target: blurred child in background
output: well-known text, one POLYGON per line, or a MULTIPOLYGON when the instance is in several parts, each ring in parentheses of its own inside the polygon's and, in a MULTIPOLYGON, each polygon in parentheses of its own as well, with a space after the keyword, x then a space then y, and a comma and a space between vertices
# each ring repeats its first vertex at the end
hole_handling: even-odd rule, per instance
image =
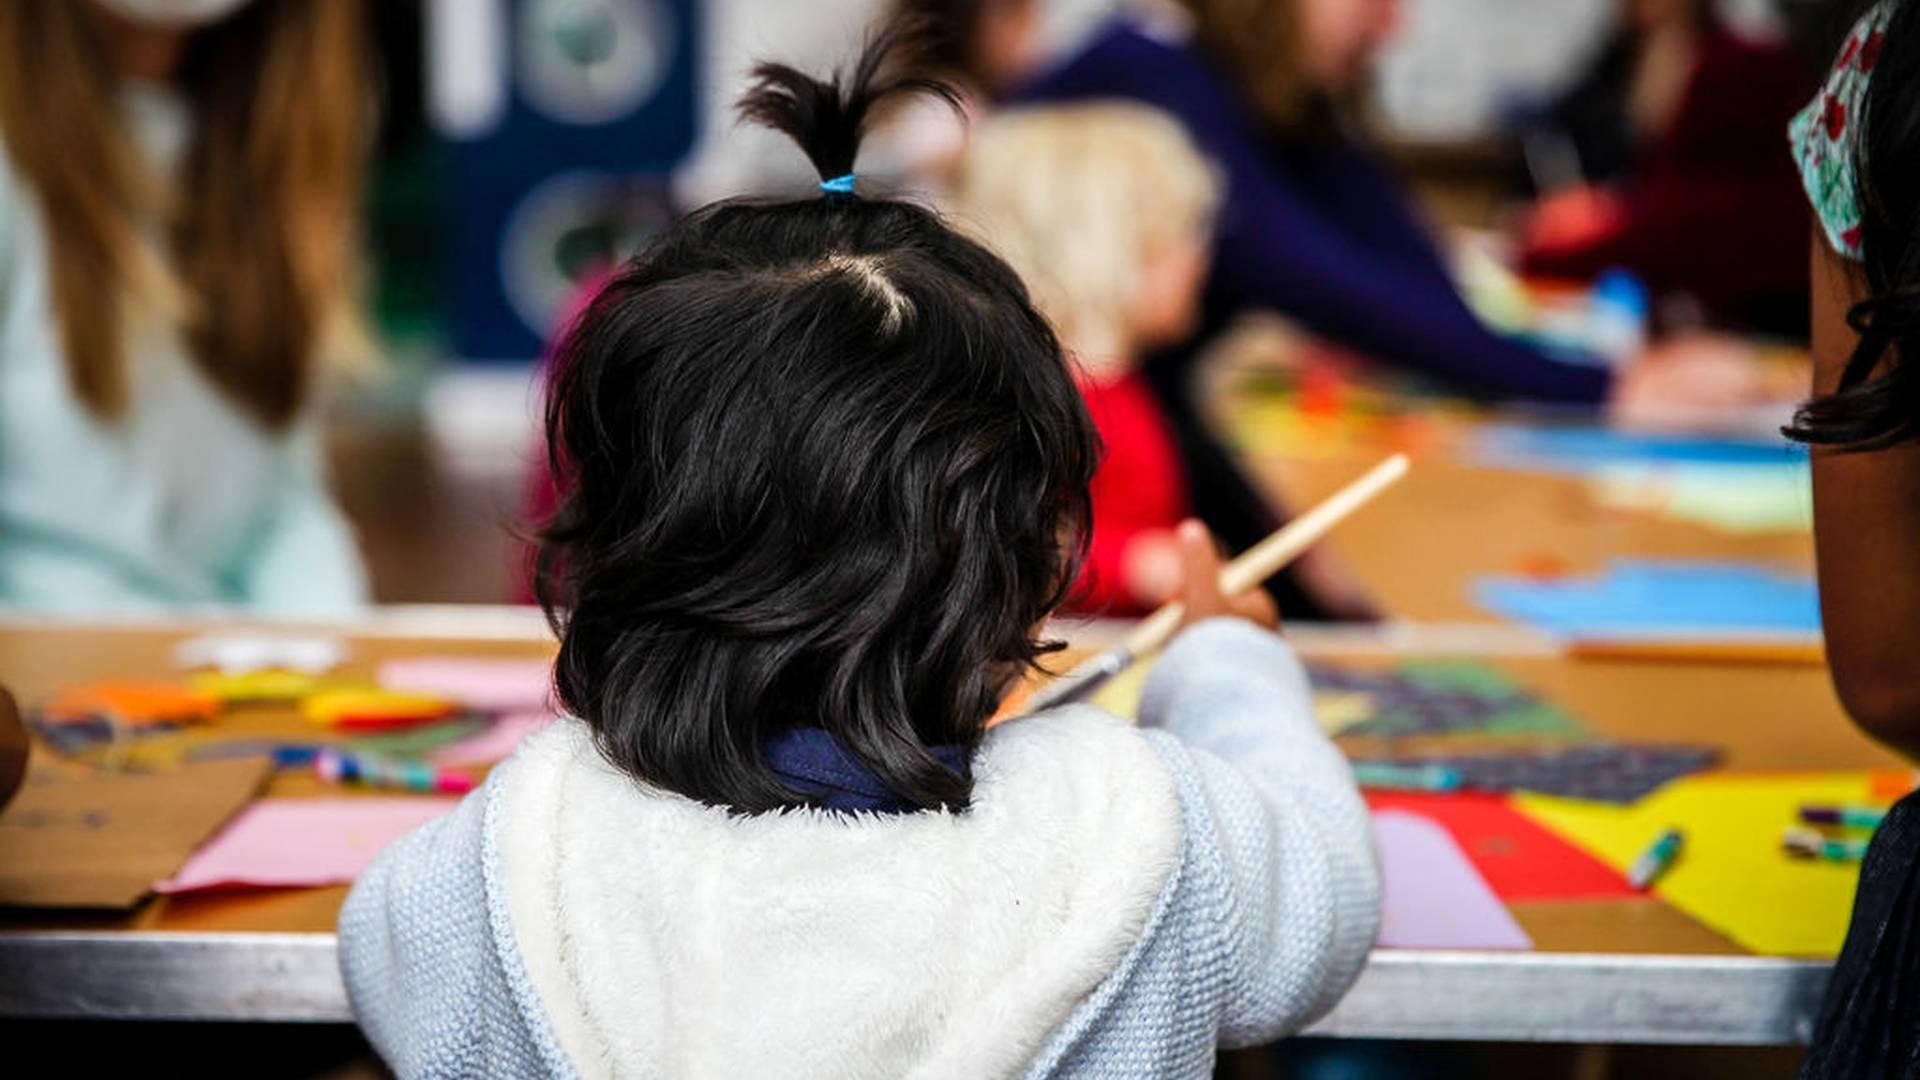
POLYGON ((1184 465, 1165 413, 1139 368, 1148 353, 1187 338, 1195 330, 1219 198, 1219 180, 1176 122, 1156 110, 1132 102, 1003 110, 977 123, 954 190, 955 214, 1019 272, 1077 366, 1077 382, 1104 443, 1105 455, 1092 483, 1093 536, 1075 604, 1091 611, 1134 616, 1164 603, 1177 592, 1181 568, 1174 528, 1192 513, 1184 465))
POLYGON ((366 582, 352 533, 326 490, 315 397, 324 361, 353 339, 350 292, 363 158, 369 144, 362 16, 358 0, 77 0, 0 3, 0 279, 0 606, 79 613, 228 605, 262 613, 313 615, 352 611, 365 600, 366 582))
POLYGON ((1008 110, 976 124, 955 191, 955 214, 1019 273, 1076 366, 1076 381, 1102 439, 1105 454, 1091 484, 1094 533, 1075 602, 1091 610, 1137 615, 1170 599, 1179 587, 1180 563, 1174 528, 1191 514, 1184 471, 1166 418, 1138 368, 1145 353, 1190 334, 1196 320, 1218 192, 1207 165, 1175 123, 1152 109, 1130 103, 1008 110))
POLYGON ((1716 324, 1802 334, 1806 318, 1805 210, 1789 158, 1780 152, 1780 131, 1806 96, 1809 67, 1787 42, 1754 38, 1738 32, 1717 12, 1715 0, 1618 0, 1618 28, 1588 72, 1556 104, 1532 137, 1561 139, 1559 153, 1543 150, 1530 158, 1539 164, 1557 160, 1570 175, 1536 175, 1536 184, 1563 185, 1544 194, 1523 231, 1525 269, 1548 276, 1591 277, 1613 267, 1631 268, 1658 296, 1691 298, 1716 324))
POLYGON ((543 540, 544 599, 561 638, 555 687, 570 715, 530 739, 456 810, 389 847, 357 883, 340 917, 342 967, 357 1019, 400 1076, 1207 1076, 1218 1046, 1255 1045, 1299 1030, 1332 1007, 1357 976, 1379 927, 1379 884, 1367 812, 1345 760, 1315 724, 1304 669, 1279 637, 1233 614, 1272 614, 1262 598, 1222 598, 1211 540, 1197 522, 1182 526, 1179 553, 1190 626, 1156 662, 1135 727, 1081 705, 985 726, 1005 694, 1051 646, 1035 636, 1072 581, 1083 546, 1098 443, 1055 337, 1009 266, 916 204, 861 195, 852 169, 870 109, 906 84, 876 80, 889 52, 882 38, 843 85, 770 65, 745 103, 749 115, 795 138, 819 172, 822 192, 797 201, 716 203, 680 221, 616 274, 568 331, 556 354, 548 425, 563 501, 543 540))
POLYGON ((1140 5, 1109 20, 1077 50, 1015 91, 1018 102, 1057 102, 1126 99, 1164 110, 1220 170, 1224 193, 1204 291, 1203 318, 1188 339, 1155 354, 1144 369, 1170 419, 1181 449, 1195 508, 1231 548, 1248 547, 1276 527, 1275 513, 1210 430, 1195 389, 1205 343, 1246 313, 1268 311, 1284 315, 1319 337, 1378 362, 1425 375, 1454 392, 1482 398, 1613 408, 1623 418, 1680 403, 1726 410, 1754 403, 1761 381, 1739 357, 1697 351, 1669 362, 1640 362, 1618 374, 1604 366, 1564 363, 1484 325, 1464 302, 1435 239, 1355 117, 1355 106, 1399 20, 1399 0, 1172 0, 1140 5))

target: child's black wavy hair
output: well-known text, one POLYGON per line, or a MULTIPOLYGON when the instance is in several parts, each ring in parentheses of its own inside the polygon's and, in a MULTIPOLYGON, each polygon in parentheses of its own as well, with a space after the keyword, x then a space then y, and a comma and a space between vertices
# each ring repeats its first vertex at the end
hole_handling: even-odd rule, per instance
POLYGON ((1920 438, 1920 301, 1920 2, 1901 0, 1883 33, 1884 44, 1870 77, 1862 114, 1851 121, 1856 136, 1852 149, 1857 202, 1861 209, 1862 279, 1868 296, 1850 309, 1846 318, 1860 339, 1846 365, 1837 390, 1803 404, 1785 433, 1809 443, 1866 451, 1920 438))
MULTIPOLYGON (((563 502, 540 536, 538 590, 562 643, 555 673, 561 703, 592 726, 604 755, 629 774, 661 788, 748 814, 810 804, 767 768, 762 741, 793 726, 828 730, 903 800, 918 808, 966 808, 972 779, 941 766, 930 746, 974 747, 1008 682, 1054 646, 1034 636, 1073 578, 1084 548, 1098 441, 1053 334, 1010 267, 920 206, 826 193, 800 201, 716 203, 679 221, 618 272, 567 331, 557 351, 548 409, 549 456, 563 502)), ((873 39, 848 77, 822 83, 781 65, 761 65, 742 113, 795 139, 826 180, 850 172, 870 106, 904 89, 948 93, 919 79, 881 79, 902 42, 896 32, 873 39)))

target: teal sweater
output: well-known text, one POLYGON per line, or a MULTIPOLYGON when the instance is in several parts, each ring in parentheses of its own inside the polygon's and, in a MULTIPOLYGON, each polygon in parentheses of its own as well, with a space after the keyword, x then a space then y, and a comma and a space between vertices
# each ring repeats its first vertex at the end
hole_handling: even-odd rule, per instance
MULTIPOLYGON (((53 305, 45 228, 37 197, 0 157, 0 609, 92 615, 235 608, 261 614, 319 616, 349 613, 365 601, 365 579, 351 531, 325 489, 317 429, 310 416, 286 431, 265 430, 214 387, 190 359, 174 329, 150 315, 130 317, 125 347, 133 398, 125 416, 109 421, 95 417, 74 394, 53 305)), ((132 136, 156 169, 171 170, 187 144, 190 117, 181 102, 160 90, 128 90, 122 108, 132 136)))

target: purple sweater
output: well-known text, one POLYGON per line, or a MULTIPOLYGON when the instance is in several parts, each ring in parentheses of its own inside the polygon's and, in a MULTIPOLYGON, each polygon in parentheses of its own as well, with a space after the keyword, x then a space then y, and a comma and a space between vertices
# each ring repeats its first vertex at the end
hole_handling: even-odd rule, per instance
POLYGON ((1562 363, 1487 329, 1460 299, 1438 252, 1381 163, 1359 143, 1340 137, 1292 141, 1272 136, 1223 74, 1196 48, 1152 38, 1125 19, 1111 21, 1076 55, 1023 89, 1015 99, 1030 102, 1129 97, 1171 114, 1225 174, 1226 190, 1205 304, 1215 318, 1259 307, 1283 313, 1333 342, 1391 364, 1423 373, 1476 396, 1583 404, 1599 403, 1607 393, 1611 374, 1601 369, 1562 363))

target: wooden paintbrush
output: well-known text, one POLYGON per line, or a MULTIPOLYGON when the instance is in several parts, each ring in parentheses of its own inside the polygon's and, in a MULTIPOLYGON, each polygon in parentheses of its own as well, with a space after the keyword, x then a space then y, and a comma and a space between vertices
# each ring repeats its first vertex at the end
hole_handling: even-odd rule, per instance
MULTIPOLYGON (((1330 497, 1253 546, 1220 570, 1219 587, 1224 596, 1232 597, 1259 586, 1324 537, 1336 525, 1405 475, 1410 465, 1405 455, 1396 453, 1330 497)), ((1176 600, 1161 607, 1146 618, 1118 645, 1081 664, 1034 694, 1025 711, 1035 712, 1082 699, 1137 660, 1163 647, 1179 628, 1185 616, 1184 605, 1176 600)))

